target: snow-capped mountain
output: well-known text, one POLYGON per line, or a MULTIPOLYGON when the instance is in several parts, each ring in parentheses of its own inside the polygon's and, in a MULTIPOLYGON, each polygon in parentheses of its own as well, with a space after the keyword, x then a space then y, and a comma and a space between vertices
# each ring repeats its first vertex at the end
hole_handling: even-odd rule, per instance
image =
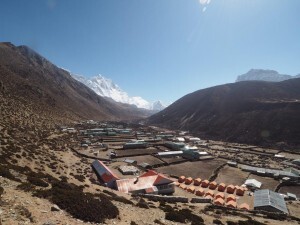
POLYGON ((87 86, 93 90, 99 95, 101 96, 108 97, 118 102, 136 105, 138 108, 142 108, 152 110, 159 111, 165 108, 161 101, 158 101, 151 103, 139 96, 131 97, 117 85, 110 79, 107 78, 101 75, 98 75, 93 77, 89 79, 83 76, 70 73, 74 78, 87 86))
POLYGON ((300 74, 295 76, 288 75, 284 74, 279 74, 277 71, 271 70, 255 69, 251 69, 246 73, 238 76, 236 82, 243 81, 252 81, 250 80, 265 81, 278 82, 286 80, 300 77, 300 74))
POLYGON ((159 101, 156 101, 152 103, 152 109, 157 111, 161 111, 162 110, 166 107, 162 102, 158 100, 159 101))

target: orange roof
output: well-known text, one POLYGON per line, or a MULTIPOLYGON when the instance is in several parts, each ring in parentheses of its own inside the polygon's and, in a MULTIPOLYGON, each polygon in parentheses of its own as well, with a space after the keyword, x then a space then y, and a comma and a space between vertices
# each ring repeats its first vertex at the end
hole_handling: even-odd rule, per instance
POLYGON ((216 194, 215 198, 220 198, 224 199, 225 197, 224 193, 220 193, 220 192, 216 194))
POLYGON ((195 191, 198 192, 204 193, 205 192, 203 188, 200 188, 195 191))
POLYGON ((189 186, 187 189, 188 192, 190 192, 194 193, 195 189, 195 187, 193 186, 189 186))
POLYGON ((211 189, 215 190, 217 186, 217 183, 215 182, 210 182, 209 187, 211 189))
POLYGON ((244 203, 243 203, 238 207, 241 209, 249 210, 250 208, 248 204, 244 203))
POLYGON ((232 201, 236 201, 236 196, 232 194, 229 194, 227 197, 227 202, 232 201))
POLYGON ((214 200, 214 203, 218 205, 224 205, 225 201, 221 198, 218 198, 214 200))
POLYGON ((234 201, 230 201, 226 203, 226 206, 230 207, 235 208, 237 207, 237 203, 234 201))
POLYGON ((227 190, 229 187, 231 189, 235 189, 235 186, 231 184, 227 186, 227 190))
POLYGON ((194 185, 199 186, 202 180, 200 178, 196 178, 195 180, 194 178, 194 185))
POLYGON ((189 177, 185 179, 185 184, 191 184, 193 181, 194 180, 190 177, 189 177))
POLYGON ((186 189, 188 187, 184 184, 180 184, 179 187, 183 189, 186 189))
POLYGON ((240 196, 243 196, 245 191, 244 192, 244 188, 240 187, 236 189, 236 194, 240 196))
POLYGON ((185 176, 181 176, 178 178, 178 182, 181 183, 185 181, 185 176))
POLYGON ((214 191, 210 190, 208 190, 205 194, 205 196, 209 195, 213 197, 214 195, 214 191))
POLYGON ((220 183, 219 186, 226 187, 226 184, 224 183, 220 183))
POLYGON ((204 189, 200 188, 196 190, 195 194, 199 196, 203 196, 205 192, 204 189))
POLYGON ((210 199, 213 200, 213 197, 210 195, 206 195, 205 197, 206 199, 210 199))
POLYGON ((210 184, 209 183, 209 181, 207 180, 203 180, 202 183, 210 184))
POLYGON ((228 194, 229 193, 234 193, 235 189, 235 186, 231 185, 228 185, 226 190, 228 194))
POLYGON ((222 185, 221 183, 218 187, 218 191, 220 191, 224 192, 226 188, 225 184, 222 185))

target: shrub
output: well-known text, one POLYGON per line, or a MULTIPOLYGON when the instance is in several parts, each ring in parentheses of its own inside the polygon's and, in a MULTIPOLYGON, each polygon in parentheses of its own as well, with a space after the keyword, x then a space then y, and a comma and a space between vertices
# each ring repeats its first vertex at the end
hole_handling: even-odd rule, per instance
POLYGON ((238 221, 238 225, 265 225, 265 224, 258 221, 252 220, 253 219, 249 219, 246 221, 238 221))
POLYGON ((185 223, 186 221, 186 220, 185 216, 178 213, 174 211, 170 211, 172 212, 167 212, 165 218, 165 219, 176 222, 185 223))
POLYGON ((130 225, 138 225, 136 222, 132 221, 131 221, 130 225))
POLYGON ((17 189, 22 190, 26 192, 34 191, 35 189, 35 188, 31 183, 25 182, 27 183, 22 183, 17 186, 17 189))
POLYGON ((227 225, 239 225, 235 222, 231 221, 227 221, 227 225))
POLYGON ((135 205, 141 208, 149 209, 150 208, 147 202, 141 201, 140 201, 135 205))
POLYGON ((266 216, 266 218, 275 220, 279 220, 281 221, 286 220, 287 216, 286 214, 278 213, 268 213, 266 216))
POLYGON ((203 221, 204 222, 203 218, 192 213, 191 210, 187 209, 183 209, 179 210, 173 210, 169 212, 166 213, 166 217, 164 217, 168 220, 172 220, 170 221, 185 223, 186 221, 190 221, 192 225, 203 225, 203 221))
POLYGON ((48 187, 49 185, 48 183, 39 178, 35 177, 29 177, 27 178, 28 182, 29 182, 34 185, 36 186, 43 187, 48 187))
POLYGON ((103 223, 106 219, 110 219, 115 218, 119 215, 119 211, 105 195, 94 195, 90 193, 84 193, 81 188, 80 188, 75 185, 63 182, 52 183, 52 188, 49 190, 37 191, 34 196, 42 197, 50 199, 53 203, 57 205, 62 209, 66 211, 76 218, 88 222, 103 223))
POLYGON ((218 219, 214 219, 213 222, 213 224, 219 225, 223 225, 222 221, 221 221, 218 219))
POLYGON ((74 178, 80 181, 80 182, 84 182, 85 180, 85 176, 81 175, 74 175, 74 178))
POLYGON ((0 166, 0 176, 5 177, 11 180, 18 181, 16 182, 21 182, 21 180, 17 178, 10 172, 8 168, 6 168, 1 165, 0 166))
POLYGON ((0 197, 1 199, 1 195, 4 193, 4 189, 1 185, 0 188, 0 197))

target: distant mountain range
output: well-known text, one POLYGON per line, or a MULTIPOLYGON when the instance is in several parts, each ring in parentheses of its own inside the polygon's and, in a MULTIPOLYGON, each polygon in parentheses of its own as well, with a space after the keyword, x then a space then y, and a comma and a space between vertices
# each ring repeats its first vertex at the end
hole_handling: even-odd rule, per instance
POLYGON ((39 121, 43 123, 49 120, 52 124, 58 121, 72 121, 82 119, 111 120, 124 120, 142 118, 150 115, 149 110, 138 109, 136 106, 113 101, 98 95, 92 90, 80 82, 76 80, 66 71, 59 68, 43 57, 31 49, 26 46, 15 46, 10 43, 0 43, 0 116, 2 120, 6 119, 10 121, 13 116, 25 122, 29 119, 31 121, 39 121))
POLYGON ((253 80, 257 81, 261 81, 278 82, 290 79, 296 78, 300 78, 300 74, 299 74, 295 76, 283 74, 279 74, 277 71, 273 70, 255 69, 251 69, 246 73, 238 76, 236 80, 236 82, 245 81, 253 81, 253 80))
POLYGON ((108 97, 118 102, 129 104, 132 104, 138 107, 138 108, 142 108, 150 110, 159 111, 165 108, 165 107, 161 101, 156 101, 152 103, 149 102, 141 97, 137 96, 135 97, 131 97, 116 84, 110 79, 107 78, 101 75, 98 75, 93 77, 89 79, 83 76, 74 74, 70 73, 74 78, 87 86, 97 93, 99 95, 104 97, 108 97))
POLYGON ((300 147, 300 77, 279 82, 247 81, 221 85, 196 91, 181 98, 162 111, 148 118, 148 124, 174 129, 187 130, 192 132, 204 138, 209 138, 227 141, 239 142, 253 144, 263 144, 270 145, 280 144, 300 147))

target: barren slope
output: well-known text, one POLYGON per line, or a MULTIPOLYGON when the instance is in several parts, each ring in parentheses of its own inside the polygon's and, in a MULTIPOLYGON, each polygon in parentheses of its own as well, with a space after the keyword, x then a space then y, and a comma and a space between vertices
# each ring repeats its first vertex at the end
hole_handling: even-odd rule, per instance
POLYGON ((222 85, 197 91, 183 97, 164 110, 154 115, 149 118, 149 123, 177 129, 189 130, 201 136, 232 141, 257 144, 274 144, 279 142, 285 144, 296 146, 300 145, 300 78, 276 83, 268 82, 251 81, 222 85))

